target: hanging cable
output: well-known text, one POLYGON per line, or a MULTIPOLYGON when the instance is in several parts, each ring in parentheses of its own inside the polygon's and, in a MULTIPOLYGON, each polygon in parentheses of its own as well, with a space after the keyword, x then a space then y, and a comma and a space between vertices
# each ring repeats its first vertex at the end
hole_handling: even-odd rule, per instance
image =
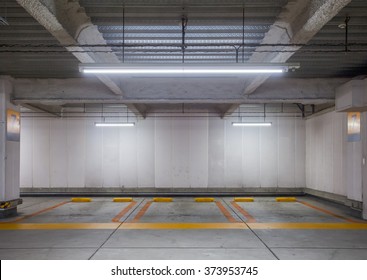
POLYGON ((185 38, 187 26, 188 20, 187 16, 183 15, 181 19, 182 35, 182 42, 181 46, 182 52, 182 63, 184 63, 185 59, 185 50, 187 47, 185 43, 185 38))
POLYGON ((242 16, 242 63, 244 63, 244 56, 245 40, 245 7, 243 7, 242 16))
POLYGON ((123 19, 122 21, 123 26, 122 35, 122 61, 124 64, 125 60, 125 9, 123 5, 123 11, 122 15, 123 19))
POLYGON ((348 27, 350 19, 350 16, 346 16, 345 21, 345 52, 349 52, 348 45, 348 27))

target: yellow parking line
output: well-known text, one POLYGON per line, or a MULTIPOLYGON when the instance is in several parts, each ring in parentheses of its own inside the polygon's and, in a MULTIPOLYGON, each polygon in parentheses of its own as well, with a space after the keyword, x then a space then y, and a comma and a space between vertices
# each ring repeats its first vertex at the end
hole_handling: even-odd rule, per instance
POLYGON ((226 217, 228 221, 232 223, 236 223, 238 222, 231 214, 223 205, 221 202, 217 201, 215 202, 217 206, 224 216, 226 217))
POLYGON ((285 230, 289 229, 304 230, 308 230, 312 229, 319 230, 367 230, 367 223, 246 223, 252 229, 278 229, 285 230))
POLYGON ((245 223, 123 223, 118 229, 124 229, 147 230, 194 230, 223 229, 248 229, 245 223))
POLYGON ((337 218, 344 220, 348 222, 354 223, 358 223, 358 221, 353 219, 348 218, 341 215, 339 215, 333 212, 320 207, 318 207, 309 203, 302 201, 298 201, 298 203, 302 204, 308 207, 324 213, 334 217, 337 218))
POLYGON ((137 202, 133 201, 132 202, 116 215, 112 220, 112 222, 119 222, 121 218, 131 210, 131 208, 135 206, 137 202))
POLYGON ((244 209, 235 202, 233 200, 231 203, 233 206, 234 207, 247 219, 247 222, 252 223, 256 223, 256 219, 244 209))
POLYGON ((5 223, 0 225, 0 230, 71 230, 94 229, 115 229, 121 224, 115 223, 43 223, 45 224, 37 223, 5 223))
POLYGON ((140 210, 137 214, 132 221, 133 223, 137 223, 143 216, 151 205, 152 203, 152 201, 148 201, 140 210))
POLYGON ((264 229, 269 230, 367 230, 367 223, 246 223, 168 223, 124 223, 120 224, 116 223, 47 223, 43 224, 29 223, 5 223, 0 225, 0 230, 103 230, 110 229, 133 230, 210 230, 221 229, 225 230, 234 229, 242 230, 249 229, 260 230, 264 229))

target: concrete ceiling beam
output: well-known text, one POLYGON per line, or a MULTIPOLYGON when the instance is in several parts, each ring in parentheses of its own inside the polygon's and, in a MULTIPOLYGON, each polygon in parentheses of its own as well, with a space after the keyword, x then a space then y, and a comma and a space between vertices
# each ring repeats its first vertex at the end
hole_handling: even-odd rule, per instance
POLYGON ((52 106, 46 105, 42 105, 38 103, 37 104, 23 103, 22 102, 22 106, 31 110, 34 112, 38 112, 45 113, 54 117, 62 117, 62 107, 53 105, 52 106))
MULTIPOLYGON (((310 41, 323 26, 339 13, 341 9, 351 2, 351 0, 294 0, 289 2, 280 14, 263 39, 262 44, 305 44, 310 41)), ((265 46, 259 46, 250 58, 248 62, 255 63, 285 63, 294 53, 302 47, 298 46, 286 47, 281 46, 271 49, 280 52, 262 52, 270 49, 265 46)), ((252 94, 257 88, 267 80, 271 76, 265 75, 252 79, 247 84, 244 91, 244 95, 252 94)))
MULTIPOLYGON (((20 5, 34 18, 43 26, 63 45, 73 45, 72 47, 66 47, 81 63, 118 63, 120 62, 109 46, 108 48, 106 42, 96 26, 92 24, 91 20, 85 12, 84 8, 79 5, 79 1, 57 0, 16 0, 20 5), (86 47, 79 47, 74 45, 105 45, 107 47, 100 47, 97 51, 105 51, 96 53, 86 47), (84 52, 90 50, 90 52, 84 52)), ((95 75, 111 91, 118 96, 125 97, 123 92, 119 86, 119 82, 105 75, 95 75)), ((135 113, 139 114, 139 110, 132 108, 135 113)))

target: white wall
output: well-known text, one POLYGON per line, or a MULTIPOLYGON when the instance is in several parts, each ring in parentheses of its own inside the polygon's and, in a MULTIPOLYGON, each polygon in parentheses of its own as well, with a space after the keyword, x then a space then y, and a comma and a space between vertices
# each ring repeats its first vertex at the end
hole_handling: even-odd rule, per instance
POLYGON ((330 112, 319 116, 310 118, 306 122, 306 184, 308 188, 327 192, 342 195, 357 201, 362 201, 362 169, 361 165, 362 159, 362 142, 347 142, 347 113, 330 112))
POLYGON ((269 128, 246 128, 232 127, 230 119, 206 118, 150 118, 138 122, 134 128, 94 128, 95 119, 56 119, 26 118, 22 119, 21 150, 21 187, 56 188, 90 187, 94 188, 107 187, 147 187, 172 188, 189 187, 193 188, 256 187, 305 187, 305 122, 298 118, 272 118, 273 126, 269 128))

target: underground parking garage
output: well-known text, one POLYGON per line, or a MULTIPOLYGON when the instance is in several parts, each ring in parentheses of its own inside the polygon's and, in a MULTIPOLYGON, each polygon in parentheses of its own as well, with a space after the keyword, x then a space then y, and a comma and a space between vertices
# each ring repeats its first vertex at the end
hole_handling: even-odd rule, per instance
POLYGON ((367 83, 365 67, 367 63, 366 30, 367 3, 361 0, 229 1, 202 0, 198 1, 114 1, 82 0, 78 1, 6 0, 0 6, 0 249, 1 260, 193 260, 367 260, 367 83))

